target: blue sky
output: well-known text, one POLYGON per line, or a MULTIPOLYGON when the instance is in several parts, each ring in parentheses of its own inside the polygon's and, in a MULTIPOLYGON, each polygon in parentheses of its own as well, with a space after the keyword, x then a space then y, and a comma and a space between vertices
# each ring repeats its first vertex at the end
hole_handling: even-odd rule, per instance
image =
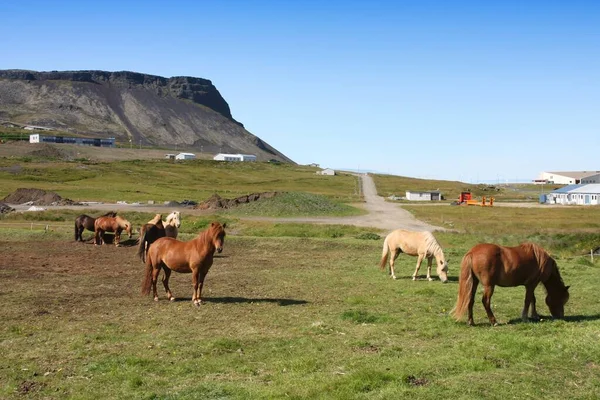
POLYGON ((4 1, 0 2, 0 69, 63 70, 89 69, 138 71, 167 77, 185 75, 211 79, 229 104, 233 114, 246 128, 300 164, 315 162, 327 167, 372 170, 404 176, 465 181, 510 181, 532 179, 543 170, 600 170, 600 2, 586 1, 328 1, 260 1, 244 0, 196 1, 4 1))

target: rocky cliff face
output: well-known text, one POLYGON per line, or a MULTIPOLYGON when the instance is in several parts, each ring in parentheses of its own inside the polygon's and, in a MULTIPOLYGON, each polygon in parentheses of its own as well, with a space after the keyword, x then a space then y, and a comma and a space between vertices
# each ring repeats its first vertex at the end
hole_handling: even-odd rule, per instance
POLYGON ((233 119, 228 105, 210 80, 191 77, 176 77, 168 78, 132 72, 80 71, 63 71, 41 72, 18 70, 0 70, 0 120, 50 127, 98 137, 115 137, 118 143, 128 144, 130 140, 135 144, 170 147, 208 152, 227 152, 256 154, 259 160, 277 159, 281 161, 292 162, 287 157, 254 135, 244 129, 243 125, 233 119))

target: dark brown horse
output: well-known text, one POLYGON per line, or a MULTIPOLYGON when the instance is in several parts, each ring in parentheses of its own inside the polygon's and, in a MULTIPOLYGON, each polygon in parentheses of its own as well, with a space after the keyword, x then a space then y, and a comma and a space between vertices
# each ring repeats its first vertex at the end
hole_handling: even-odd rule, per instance
MULTIPOLYGON (((85 229, 92 232, 95 232, 94 223, 96 218, 91 217, 85 214, 82 214, 76 218, 75 223, 75 241, 79 241, 84 242, 82 235, 85 229)), ((112 211, 101 216, 116 217, 117 213, 112 211)))
POLYGON ((104 232, 114 232, 115 236, 114 241, 115 246, 119 246, 121 233, 124 229, 128 234, 130 239, 132 235, 132 227, 130 222, 123 218, 119 216, 113 217, 102 216, 97 218, 94 223, 95 233, 95 245, 104 244, 104 232))
POLYGON ((564 318, 564 306, 569 299, 568 286, 564 285, 555 260, 541 247, 532 243, 524 243, 515 247, 505 247, 489 243, 476 245, 463 257, 459 282, 459 291, 456 305, 452 312, 455 318, 459 320, 468 308, 468 324, 473 326, 473 306, 478 282, 482 283, 484 291, 482 301, 491 325, 497 325, 497 321, 489 305, 496 285, 503 287, 526 286, 525 301, 522 316, 523 321, 528 321, 528 307, 532 306, 531 319, 540 319, 535 307, 536 301, 534 294, 535 289, 541 281, 545 287, 547 292, 546 303, 553 317, 558 318, 564 318))
POLYGON ((192 301, 198 307, 201 303, 201 294, 204 281, 207 274, 212 265, 214 252, 220 253, 223 247, 226 223, 222 225, 214 221, 207 230, 200 232, 196 238, 186 242, 166 237, 157 239, 149 249, 146 259, 146 270, 144 279, 142 283, 142 294, 148 295, 152 286, 154 299, 158 302, 157 283, 158 276, 162 268, 165 273, 162 281, 167 294, 167 298, 172 301, 174 298, 169 288, 168 283, 171 271, 183 273, 192 273, 193 291, 192 301))

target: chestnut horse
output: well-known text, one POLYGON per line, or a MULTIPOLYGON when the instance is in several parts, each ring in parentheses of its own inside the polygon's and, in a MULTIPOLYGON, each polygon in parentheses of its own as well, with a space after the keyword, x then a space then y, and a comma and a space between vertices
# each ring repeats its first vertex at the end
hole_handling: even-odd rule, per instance
MULTIPOLYGON (((82 214, 76 218, 75 223, 75 241, 79 241, 83 242, 82 235, 85 229, 95 233, 94 223, 96 218, 91 217, 85 214, 82 214)), ((115 217, 118 213, 112 211, 101 216, 115 217)))
POLYGON ((144 262, 145 262, 146 255, 149 247, 153 242, 162 237, 166 237, 177 238, 178 234, 178 229, 181 224, 180 219, 180 212, 174 210, 167 218, 166 222, 162 222, 162 214, 156 214, 155 218, 141 227, 138 242, 137 256, 144 262))
POLYGON ((394 262, 401 252, 409 255, 418 257, 415 271, 412 276, 412 280, 416 280, 417 274, 424 258, 428 259, 427 279, 432 282, 431 274, 432 260, 435 256, 437 267, 437 273, 443 283, 448 281, 447 275, 448 267, 441 247, 431 232, 425 231, 410 231, 397 229, 386 236, 383 246, 381 259, 379 265, 382 270, 385 269, 385 265, 388 259, 388 255, 391 254, 389 258, 390 272, 392 278, 396 279, 394 268, 394 262))
POLYGON ((221 225, 217 222, 212 222, 209 228, 199 233, 196 238, 186 242, 171 238, 163 237, 155 241, 149 249, 146 259, 146 270, 144 279, 142 283, 142 294, 148 295, 152 286, 154 299, 158 302, 157 283, 158 276, 162 268, 165 273, 162 280, 167 296, 171 302, 175 299, 170 291, 168 283, 171 272, 192 273, 193 292, 192 301, 197 307, 202 303, 201 294, 204 281, 207 274, 212 265, 214 252, 221 253, 225 237, 225 230, 226 224, 221 225))
POLYGON ((476 245, 463 257, 459 282, 459 291, 456 305, 451 312, 458 321, 468 308, 468 324, 473 326, 473 307, 477 286, 480 281, 484 287, 482 301, 491 325, 497 325, 497 321, 489 305, 496 285, 503 287, 511 287, 524 285, 526 289, 525 301, 522 316, 523 321, 528 321, 528 311, 531 304, 531 318, 536 320, 540 318, 536 310, 536 300, 533 292, 541 281, 547 290, 546 303, 553 317, 558 318, 564 318, 564 306, 569 299, 568 286, 564 285, 555 260, 539 245, 532 243, 524 243, 515 247, 506 247, 487 243, 476 245))
POLYGON ((132 227, 129 221, 119 216, 113 217, 109 217, 103 216, 97 218, 94 223, 95 233, 95 245, 104 244, 104 232, 114 232, 115 236, 114 240, 115 246, 119 246, 121 232, 124 230, 128 233, 130 239, 132 235, 132 227))

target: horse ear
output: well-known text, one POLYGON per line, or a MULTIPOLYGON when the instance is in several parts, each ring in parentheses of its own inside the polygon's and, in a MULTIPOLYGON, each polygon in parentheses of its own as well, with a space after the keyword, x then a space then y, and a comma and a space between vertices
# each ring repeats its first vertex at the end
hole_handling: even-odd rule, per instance
POLYGON ((569 286, 566 286, 566 290, 568 290, 570 288, 570 284, 569 286))
POLYGON ((227 224, 225 223, 223 223, 222 227, 225 228, 226 228, 227 224))

